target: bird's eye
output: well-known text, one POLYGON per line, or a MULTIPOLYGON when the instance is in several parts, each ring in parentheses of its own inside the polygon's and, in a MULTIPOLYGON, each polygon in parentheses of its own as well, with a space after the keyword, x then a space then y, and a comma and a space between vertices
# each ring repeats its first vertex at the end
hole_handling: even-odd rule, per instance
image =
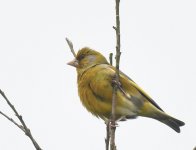
POLYGON ((78 58, 79 61, 83 59, 83 58, 86 56, 82 54, 82 56, 81 54, 78 58))

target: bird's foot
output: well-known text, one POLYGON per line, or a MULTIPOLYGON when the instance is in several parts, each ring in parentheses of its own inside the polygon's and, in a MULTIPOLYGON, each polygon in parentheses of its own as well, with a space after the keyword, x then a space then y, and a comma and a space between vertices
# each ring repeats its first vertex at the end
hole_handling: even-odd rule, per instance
POLYGON ((110 118, 109 120, 105 120, 105 124, 108 126, 109 125, 111 127, 118 127, 118 125, 116 121, 115 122, 114 124, 113 122, 110 118))
POLYGON ((109 124, 111 128, 115 128, 119 126, 118 125, 115 121, 113 124, 113 121, 110 121, 110 124, 109 124))

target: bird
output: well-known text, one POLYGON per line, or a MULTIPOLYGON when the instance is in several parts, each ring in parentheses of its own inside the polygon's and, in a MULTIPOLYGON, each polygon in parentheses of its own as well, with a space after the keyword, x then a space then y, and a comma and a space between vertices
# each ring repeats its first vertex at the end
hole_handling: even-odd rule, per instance
POLYGON ((76 68, 77 74, 78 94, 83 105, 87 110, 95 116, 102 119, 106 122, 110 120, 111 116, 112 104, 112 96, 114 84, 116 84, 117 88, 116 93, 115 121, 124 121, 128 119, 134 119, 138 117, 138 116, 151 118, 159 121, 165 124, 174 130, 178 133, 180 133, 180 127, 186 124, 185 123, 165 113, 161 107, 140 87, 129 77, 121 71, 119 71, 119 83, 115 82, 116 68, 108 63, 107 59, 99 52, 95 50, 88 47, 84 47, 78 51, 76 57, 71 61, 67 63, 67 64, 76 68))

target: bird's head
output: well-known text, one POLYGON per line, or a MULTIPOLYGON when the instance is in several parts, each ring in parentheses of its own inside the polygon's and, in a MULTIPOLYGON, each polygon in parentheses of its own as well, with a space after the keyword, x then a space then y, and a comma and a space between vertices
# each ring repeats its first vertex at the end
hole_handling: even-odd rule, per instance
POLYGON ((108 63, 105 57, 100 53, 87 47, 80 49, 77 54, 75 59, 66 64, 73 66, 74 67, 76 67, 77 71, 80 71, 85 70, 97 64, 108 64, 108 63))

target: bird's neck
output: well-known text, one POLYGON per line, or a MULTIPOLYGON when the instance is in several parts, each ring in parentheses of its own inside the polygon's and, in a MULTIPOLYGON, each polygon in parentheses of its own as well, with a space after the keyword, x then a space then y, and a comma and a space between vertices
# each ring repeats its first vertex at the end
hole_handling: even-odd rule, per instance
POLYGON ((87 71, 91 68, 97 66, 95 65, 100 65, 98 64, 93 64, 89 66, 81 69, 82 68, 77 68, 77 79, 80 80, 80 79, 86 71, 87 71))

